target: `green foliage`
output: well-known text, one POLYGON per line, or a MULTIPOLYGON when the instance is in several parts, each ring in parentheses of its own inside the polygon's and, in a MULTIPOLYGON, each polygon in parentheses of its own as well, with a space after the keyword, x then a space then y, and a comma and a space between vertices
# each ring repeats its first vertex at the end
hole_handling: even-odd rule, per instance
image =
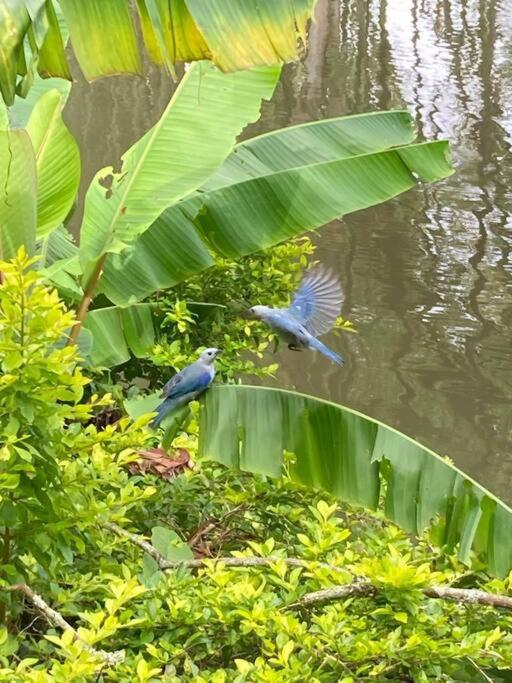
MULTIPOLYGON (((468 575, 454 557, 444 556, 427 536, 413 543, 404 533, 377 515, 371 516, 346 506, 341 509, 334 499, 307 491, 286 479, 276 482, 229 471, 219 465, 199 463, 198 467, 169 483, 158 482, 158 494, 128 513, 133 528, 148 535, 167 558, 191 557, 190 544, 197 555, 297 557, 313 562, 306 568, 290 567, 279 561, 267 568, 230 568, 212 563, 196 571, 182 569, 162 572, 150 557, 107 531, 97 535, 98 553, 77 556, 74 567, 63 567, 54 575, 55 598, 66 616, 78 615, 79 634, 96 647, 125 650, 126 662, 100 675, 98 681, 236 682, 369 681, 456 681, 463 666, 507 667, 512 658, 512 615, 480 606, 466 606, 425 598, 420 588, 441 582, 481 587, 498 593, 511 591, 510 579, 491 581, 482 574, 468 575), (302 608, 296 604, 305 593, 351 581, 353 576, 366 577, 380 590, 378 597, 353 598, 302 608), (314 564, 318 559, 342 569, 341 575, 314 564)), ((22 655, 39 659, 15 681, 82 681, 91 678, 99 665, 65 634, 48 631, 45 642, 30 628, 22 655), (37 679, 37 671, 44 671, 46 678, 37 679)))
MULTIPOLYGON (((78 320, 70 336, 77 342, 82 324, 91 350, 87 358, 94 366, 111 367, 125 364, 132 357, 147 357, 155 339, 151 307, 144 301, 158 292, 166 292, 216 265, 227 274, 237 276, 226 260, 241 257, 284 243, 347 213, 380 203, 414 186, 418 180, 432 182, 452 174, 446 141, 411 144, 416 136, 411 115, 402 111, 375 113, 329 119, 299 125, 235 143, 244 126, 258 117, 261 100, 270 98, 280 72, 277 66, 223 74, 209 62, 195 64, 187 71, 157 123, 122 155, 120 167, 99 169, 87 191, 78 247, 71 243, 60 223, 68 218, 79 181, 79 152, 60 115, 67 93, 50 79, 37 82, 38 99, 30 98, 33 105, 26 130, 7 130, 8 121, 26 123, 29 105, 13 107, 8 117, 2 108, 0 142, 6 154, 0 155, 0 176, 3 198, 0 207, 0 251, 4 258, 12 257, 20 245, 42 254, 45 276, 67 300, 78 304, 78 320), (90 316, 91 292, 95 295, 90 316)), ((172 295, 169 323, 185 329, 191 315, 172 295)), ((201 287, 195 289, 204 310, 213 303, 222 282, 216 281, 213 302, 206 299, 201 287)))
MULTIPOLYGON (((150 357, 151 365, 144 365, 144 377, 156 375, 155 369, 162 366, 180 369, 197 358, 198 349, 207 346, 216 346, 222 349, 222 355, 217 362, 220 382, 231 382, 242 376, 274 376, 279 366, 269 354, 278 344, 277 336, 267 327, 253 320, 245 320, 240 314, 252 305, 259 303, 276 306, 287 305, 293 292, 298 286, 302 274, 315 250, 310 238, 300 238, 241 259, 217 259, 215 265, 203 274, 190 279, 160 296, 153 299, 166 314, 162 322, 163 339, 155 347, 150 357)), ((337 327, 352 331, 351 323, 340 318, 337 327)))
MULTIPOLYGON (((76 58, 85 77, 90 80, 118 73, 144 73, 140 51, 141 45, 136 25, 134 7, 126 0, 89 0, 85 3, 69 0, 18 0, 3 3, 0 25, 4 39, 0 56, 0 92, 7 104, 12 104, 15 94, 25 97, 38 71, 44 78, 50 75, 71 79, 64 47, 69 31, 76 58)), ((146 56, 156 64, 164 65, 174 74, 174 63, 211 58, 223 71, 234 71, 264 64, 276 64, 293 60, 297 57, 298 39, 305 41, 306 25, 316 0, 260 0, 257 8, 251 3, 226 3, 221 0, 213 0, 206 5, 196 0, 182 0, 170 3, 166 0, 138 0, 135 4, 141 27, 146 56)))
MULTIPOLYGON (((132 424, 125 418, 99 432, 90 422, 98 408, 109 404, 109 396, 83 398, 88 383, 75 346, 62 346, 74 318, 51 290, 44 286, 22 250, 14 262, 0 264, 4 279, 0 292, 0 389, 2 561, 0 565, 0 593, 4 607, 0 614, 0 679, 15 683, 120 682, 279 682, 433 681, 488 680, 486 671, 510 670, 512 658, 512 613, 489 608, 427 598, 423 590, 434 584, 475 587, 502 594, 512 593, 511 577, 490 580, 482 571, 470 571, 436 542, 434 533, 413 540, 378 513, 371 515, 338 503, 330 494, 308 491, 292 481, 293 456, 286 456, 284 478, 275 481, 200 461, 172 481, 157 480, 151 475, 129 475, 126 465, 134 459, 134 449, 147 446, 153 437, 145 428, 147 416, 132 424), (153 558, 108 526, 113 521, 147 538, 168 561, 186 561, 193 557, 272 557, 270 566, 232 568, 212 561, 195 570, 183 567, 162 571, 153 558), (370 581, 377 593, 301 607, 300 600, 306 593, 352 582, 355 578, 370 581), (67 620, 75 631, 50 627, 18 593, 4 588, 25 581, 67 620), (98 651, 124 651, 124 661, 107 668, 98 651), (303 559, 307 566, 288 566, 283 560, 288 557, 303 559)), ((197 421, 193 416, 187 432, 180 432, 174 444, 197 454, 197 421)), ((250 275, 228 264, 220 264, 209 286, 217 290, 223 268, 233 268, 241 279, 250 275)), ((256 283, 246 293, 257 295, 260 261, 249 260, 256 283)), ((283 288, 291 287, 299 270, 291 268, 283 288)), ((234 293, 226 288, 226 303, 234 293)), ((167 324, 180 325, 179 316, 167 324)))
POLYGON ((132 458, 131 449, 146 442, 147 434, 138 424, 131 425, 127 419, 101 433, 87 423, 98 409, 110 403, 109 396, 84 398, 84 389, 89 381, 83 374, 76 346, 64 346, 74 317, 59 300, 57 292, 42 285, 40 275, 30 267, 35 263, 21 248, 15 261, 0 264, 4 279, 0 291, 0 429, 2 444, 0 451, 0 523, 2 531, 2 558, 0 578, 10 581, 29 581, 32 576, 50 576, 55 566, 72 563, 75 552, 84 552, 89 528, 94 521, 106 515, 120 514, 128 507, 152 492, 136 488, 121 467, 132 458))

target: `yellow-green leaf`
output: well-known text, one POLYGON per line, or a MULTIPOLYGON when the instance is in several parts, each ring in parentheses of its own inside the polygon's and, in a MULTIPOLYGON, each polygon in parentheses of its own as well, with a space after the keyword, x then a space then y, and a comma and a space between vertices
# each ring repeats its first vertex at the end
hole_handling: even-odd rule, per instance
POLYGON ((71 42, 85 77, 89 80, 116 73, 141 73, 142 69, 133 22, 128 2, 124 0, 59 0, 69 31, 71 42))
POLYGON ((30 18, 24 4, 15 0, 4 0, 0 5, 0 91, 6 104, 10 105, 14 102, 18 61, 23 49, 22 43, 25 35, 30 25, 30 18))
POLYGON ((146 48, 152 60, 158 64, 166 64, 172 72, 175 62, 200 60, 210 56, 210 51, 201 33, 198 29, 186 5, 185 0, 137 0, 137 4, 146 48))
POLYGON ((52 231, 63 222, 72 206, 77 192, 80 178, 80 161, 77 143, 62 120, 62 110, 66 96, 55 90, 51 90, 42 96, 37 102, 30 117, 27 127, 34 148, 37 168, 37 237, 43 237, 52 231))
POLYGON ((27 252, 32 254, 35 244, 36 222, 36 201, 37 189, 35 156, 30 138, 27 132, 23 130, 14 130, 10 131, 0 131, 0 258, 5 260, 13 258, 16 254, 18 247, 24 245, 27 252))
POLYGON ((237 136, 244 126, 258 117, 261 99, 270 97, 279 76, 279 68, 273 67, 224 75, 209 63, 200 62, 193 65, 183 79, 158 123, 139 140, 122 158, 122 169, 114 174, 112 167, 99 171, 90 186, 86 197, 83 228, 81 234, 80 257, 84 271, 97 259, 107 252, 120 252, 145 230, 164 209, 199 187, 228 155, 233 147, 237 136), (111 188, 104 187, 107 179, 111 188))
POLYGON ((246 0, 242 2, 238 0, 186 0, 187 6, 203 36, 215 62, 221 69, 229 71, 259 65, 278 63, 294 60, 297 55, 297 38, 304 38, 306 23, 316 0, 246 0))

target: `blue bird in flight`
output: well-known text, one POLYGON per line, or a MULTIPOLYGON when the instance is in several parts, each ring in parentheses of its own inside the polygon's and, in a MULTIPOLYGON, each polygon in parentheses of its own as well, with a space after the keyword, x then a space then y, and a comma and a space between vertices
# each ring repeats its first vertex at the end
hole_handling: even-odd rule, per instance
POLYGON ((186 367, 171 378, 163 388, 161 396, 165 399, 156 409, 157 415, 150 424, 153 429, 158 428, 164 418, 174 410, 187 404, 209 387, 215 376, 215 370, 214 361, 221 351, 216 348, 208 348, 200 355, 198 360, 186 367))
POLYGON ((299 288, 294 295, 290 306, 283 308, 276 308, 260 305, 254 306, 244 313, 244 317, 259 319, 271 327, 287 343, 289 349, 297 351, 304 349, 313 349, 319 351, 325 356, 339 365, 344 365, 344 359, 320 341, 317 337, 329 331, 340 314, 343 301, 343 292, 335 276, 320 266, 306 273, 299 288))

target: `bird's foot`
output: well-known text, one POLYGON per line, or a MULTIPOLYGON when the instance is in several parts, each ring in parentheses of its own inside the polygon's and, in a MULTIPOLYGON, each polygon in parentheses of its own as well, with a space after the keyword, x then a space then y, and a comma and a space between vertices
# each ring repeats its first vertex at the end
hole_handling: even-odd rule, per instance
POLYGON ((303 350, 295 345, 296 344, 291 343, 289 344, 288 345, 288 349, 292 351, 296 351, 299 352, 303 350))

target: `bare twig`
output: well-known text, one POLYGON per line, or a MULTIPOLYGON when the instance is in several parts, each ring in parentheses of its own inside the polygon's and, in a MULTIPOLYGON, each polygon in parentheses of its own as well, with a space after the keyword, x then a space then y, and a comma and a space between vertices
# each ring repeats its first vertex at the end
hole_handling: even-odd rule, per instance
POLYGON ((465 604, 479 604, 508 609, 512 609, 512 597, 489 593, 485 591, 476 589, 467 589, 453 588, 448 586, 434 585, 423 590, 424 594, 429 597, 453 601, 465 604))
MULTIPOLYGON (((160 569, 165 570, 175 569, 179 567, 198 568, 213 561, 221 563, 227 567, 269 567, 276 563, 283 562, 289 566, 300 567, 310 569, 314 566, 324 568, 336 573, 348 574, 345 568, 321 562, 304 560, 299 558, 279 557, 274 556, 264 557, 228 557, 200 558, 185 560, 169 561, 150 543, 138 535, 132 533, 113 523, 103 525, 116 534, 127 539, 133 544, 141 548, 155 559, 160 569)), ((452 601, 462 604, 480 604, 498 608, 512 609, 512 597, 494 594, 478 589, 462 589, 439 585, 434 585, 423 589, 423 594, 427 597, 452 601)), ((291 607, 298 605, 307 605, 334 600, 343 599, 351 596, 368 597, 376 595, 378 591, 367 579, 359 577, 349 584, 342 585, 305 594, 298 603, 294 603, 291 607)))
MULTIPOLYGON (((462 604, 480 604, 508 609, 512 609, 512 597, 498 595, 475 589, 459 589, 446 586, 435 585, 422 589, 423 594, 427 597, 452 601, 462 604)), ((356 580, 350 584, 317 591, 305 594, 298 604, 305 605, 341 599, 354 595, 369 596, 377 594, 377 589, 368 581, 356 580)))
POLYGON ((84 649, 92 655, 102 660, 105 666, 113 666, 123 662, 125 658, 125 654, 124 650, 110 652, 95 649, 82 639, 74 628, 63 618, 61 614, 52 608, 36 593, 26 584, 21 583, 8 586, 2 587, 3 590, 10 591, 17 591, 23 593, 33 604, 47 619, 52 625, 56 626, 64 631, 71 631, 75 639, 79 641, 84 649))
POLYGON ((325 568, 335 572, 346 574, 346 570, 336 566, 321 562, 304 560, 298 558, 276 557, 278 556, 258 557, 253 556, 247 557, 223 557, 187 559, 172 561, 168 560, 150 543, 138 535, 127 531, 121 527, 113 523, 106 523, 104 526, 118 535, 128 539, 133 544, 139 547, 155 559, 160 569, 165 570, 175 569, 180 567, 193 568, 198 568, 204 566, 208 563, 217 562, 229 567, 269 567, 277 563, 282 562, 289 566, 308 568, 313 566, 325 568))
MULTIPOLYGON (((8 564, 10 557, 10 543, 11 537, 9 528, 6 527, 2 536, 3 545, 2 550, 2 564, 8 564)), ((1 602, 0 605, 0 623, 4 624, 6 620, 6 607, 5 603, 1 602)))
POLYGON ((342 600, 353 596, 364 597, 370 597, 377 594, 377 589, 371 583, 366 581, 357 580, 348 584, 308 593, 303 596, 298 602, 287 607, 303 606, 334 600, 342 600))
POLYGON ((192 548, 206 535, 215 529, 222 526, 228 519, 247 507, 246 503, 243 503, 230 510, 219 518, 210 518, 201 523, 197 528, 190 536, 187 541, 187 544, 192 548))
POLYGON ((218 523, 216 520, 207 520, 199 526, 196 530, 187 540, 187 544, 193 549, 203 537, 218 527, 218 523))

